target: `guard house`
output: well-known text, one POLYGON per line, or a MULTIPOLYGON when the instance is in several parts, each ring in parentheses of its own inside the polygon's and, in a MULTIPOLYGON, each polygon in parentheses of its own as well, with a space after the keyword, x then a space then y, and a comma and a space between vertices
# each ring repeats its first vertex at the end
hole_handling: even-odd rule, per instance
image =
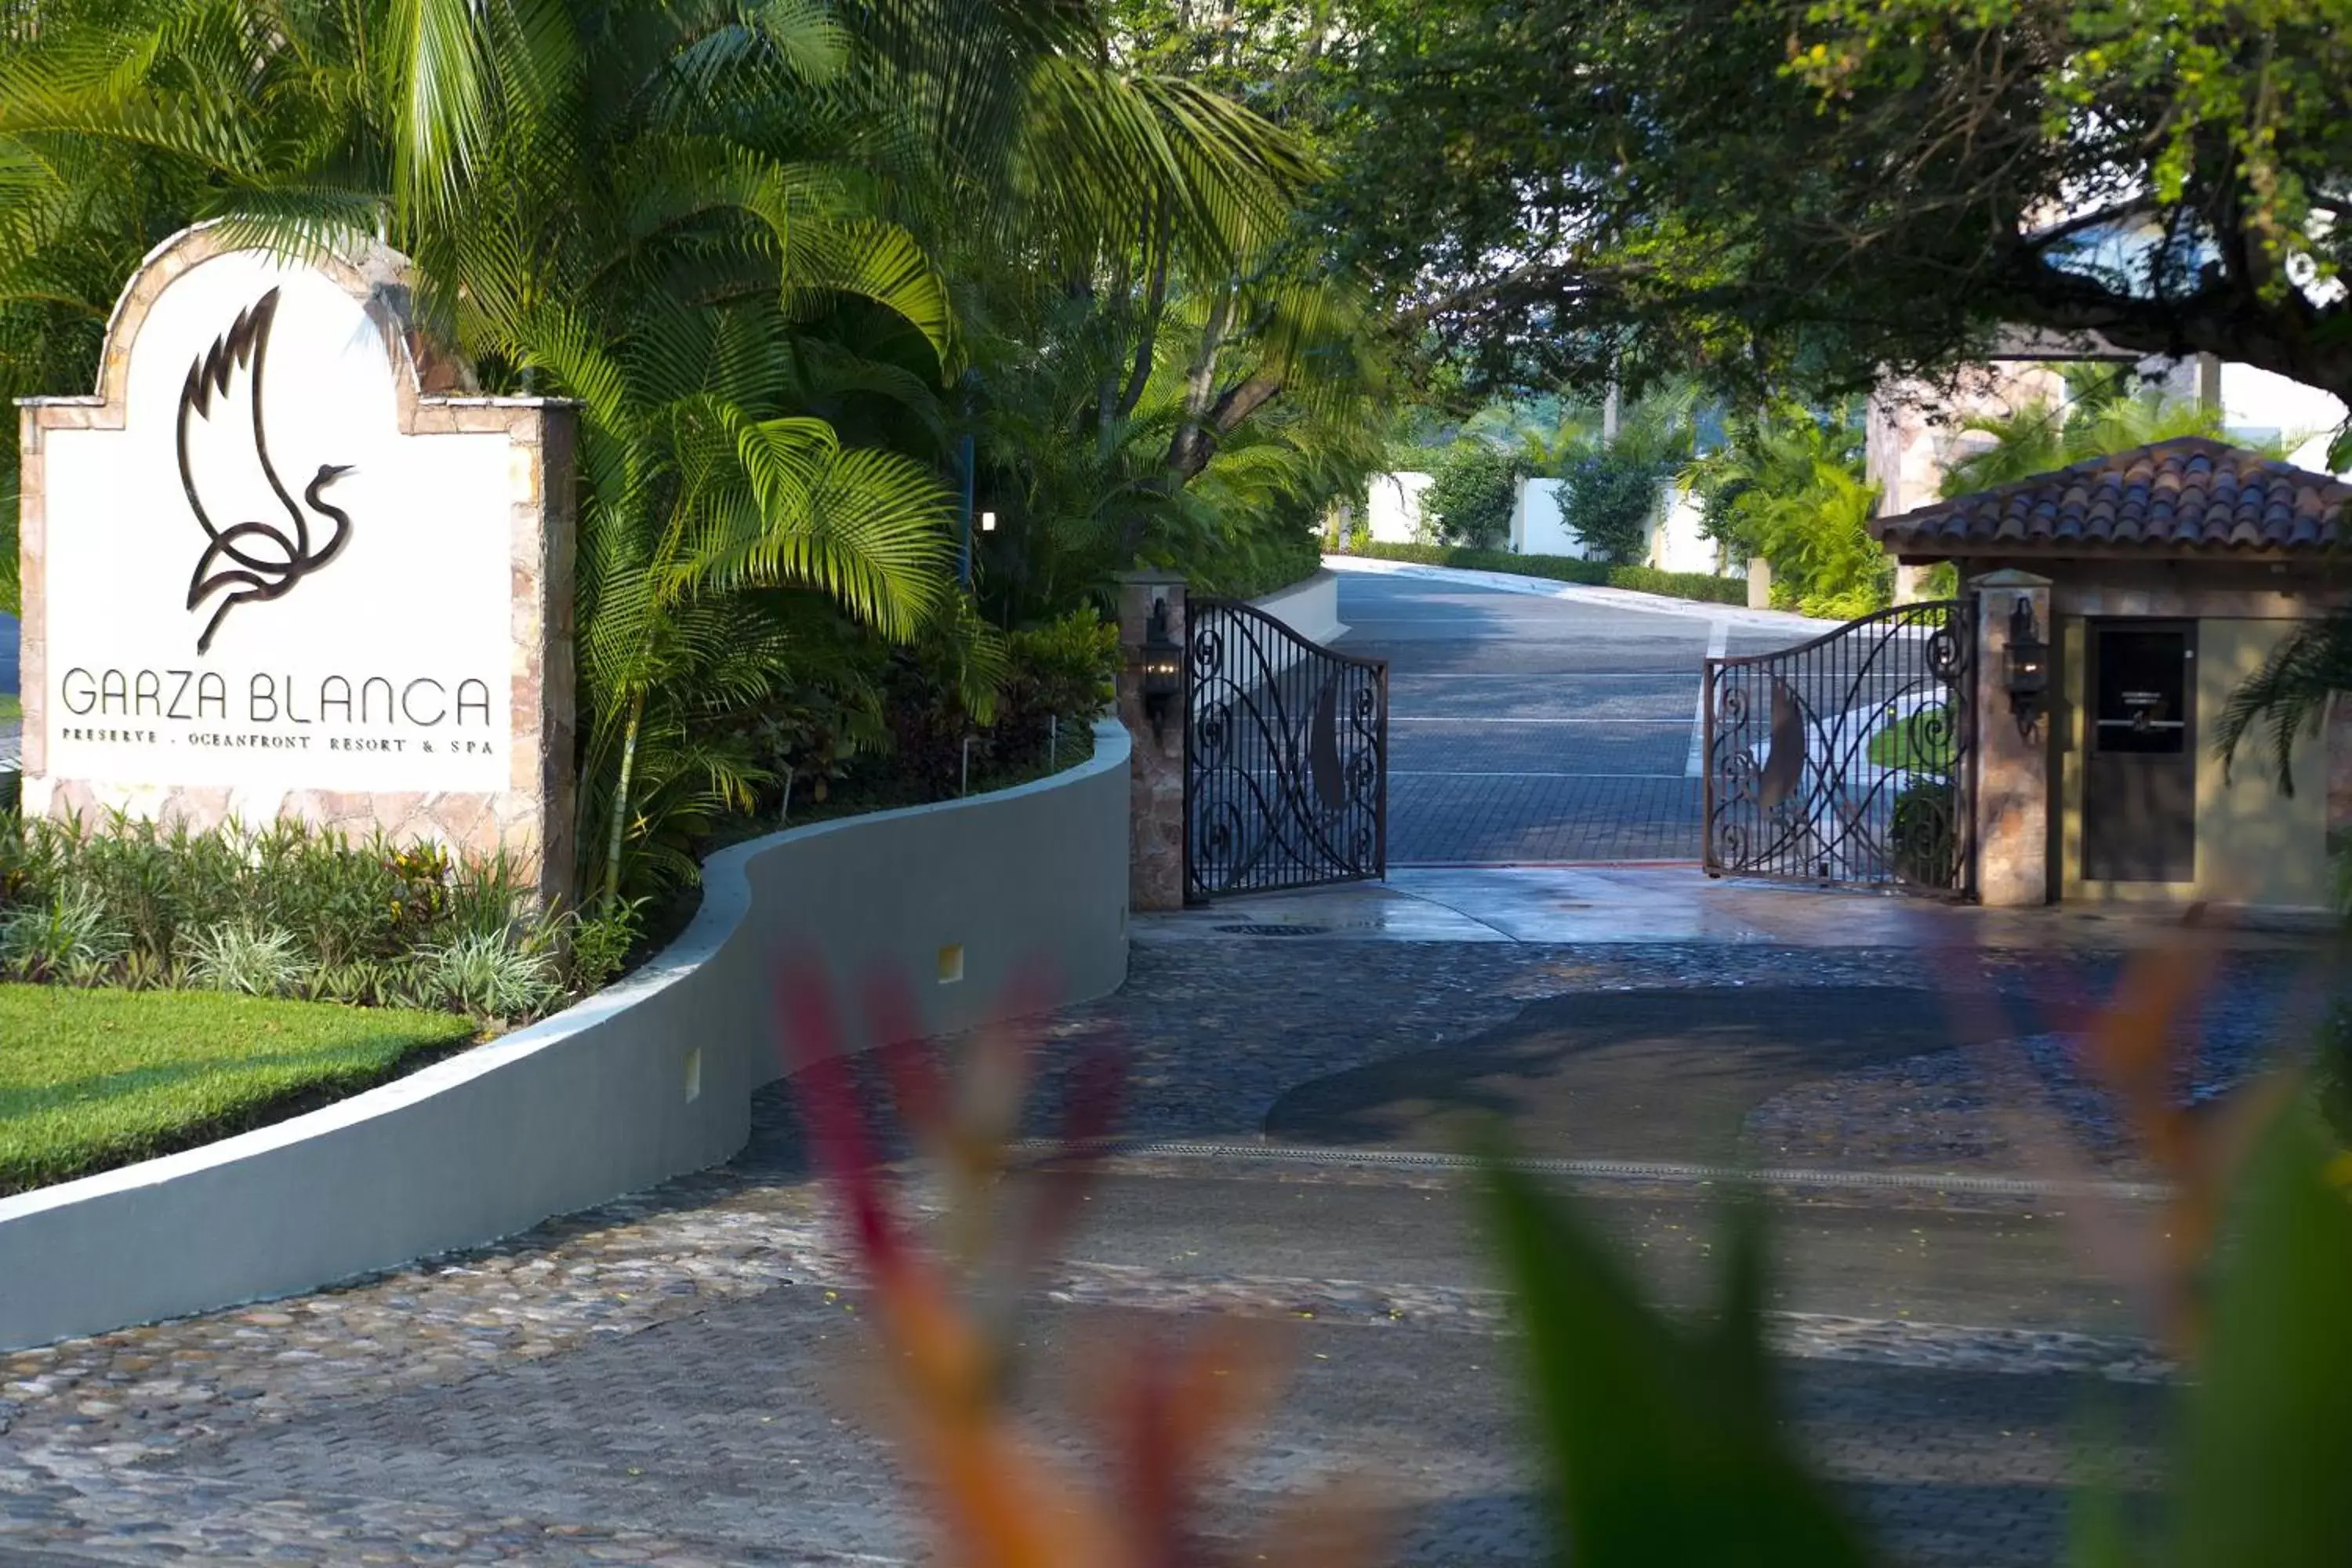
POLYGON ((1979 750, 1976 775, 1978 892, 1989 905, 2106 900, 2210 901, 2259 910, 2318 911, 2332 903, 2331 835, 2352 826, 2352 710, 2332 710, 2320 734, 2298 737, 2291 757, 2292 795, 2280 790, 2266 731, 2248 734, 2227 778, 2210 739, 2230 696, 2297 625, 2352 605, 2352 562, 2342 553, 2352 486, 2210 438, 2172 439, 1874 521, 1873 530, 1904 564, 1952 562, 1978 595, 1979 750), (2043 644, 2047 687, 2037 703, 2007 648, 2043 644))

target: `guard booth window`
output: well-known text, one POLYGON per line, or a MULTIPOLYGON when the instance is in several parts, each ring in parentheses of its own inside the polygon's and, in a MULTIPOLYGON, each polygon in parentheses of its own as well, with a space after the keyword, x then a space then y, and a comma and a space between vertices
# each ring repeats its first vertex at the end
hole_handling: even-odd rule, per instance
POLYGON ((2186 704, 2188 664, 2187 635, 2183 629, 2128 630, 2110 626, 2101 627, 2097 676, 2095 750, 2108 753, 2177 754, 2185 752, 2189 734, 2186 704))

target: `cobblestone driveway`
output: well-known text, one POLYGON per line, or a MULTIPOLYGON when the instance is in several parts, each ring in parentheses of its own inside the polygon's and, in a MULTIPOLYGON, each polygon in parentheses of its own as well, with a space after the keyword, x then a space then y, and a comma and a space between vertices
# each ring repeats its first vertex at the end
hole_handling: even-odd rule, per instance
MULTIPOLYGON (((1927 1049, 1857 1068, 1848 1058, 1794 1074, 1746 1117, 1756 1151, 1822 1179, 1780 1188, 1782 1273, 1771 1302, 1792 1420, 1813 1453, 1906 1562, 1959 1564, 2047 1563, 2060 1540, 2074 1414, 2095 1396, 2115 1423, 2126 1484, 2151 1483, 2166 1375, 2110 1288, 2086 1269, 2064 1199, 1928 1180, 1874 1185, 1885 1171, 2014 1172, 2003 1113, 2043 1105, 2100 1149, 2111 1174, 2137 1175, 2052 1039, 2113 965, 2048 952, 1936 959, 1907 951, 1155 939, 1146 925, 1124 993, 1058 1016, 1041 1051, 1047 1095, 1082 1043, 1121 1039, 1133 1067, 1135 1132, 1191 1144, 1123 1158, 1097 1195, 1095 1220, 1040 1300, 1032 1346, 1209 1310, 1261 1313, 1297 1324, 1297 1385, 1236 1472, 1219 1517, 1236 1531, 1319 1474, 1373 1472, 1409 1510, 1407 1563, 1434 1564, 1536 1562, 1545 1547, 1511 1397, 1514 1352, 1449 1163, 1339 1149, 1297 1159, 1248 1156, 1286 1092, 1414 1051, 1513 1038, 1592 995, 1686 987, 1912 987, 1988 986, 2017 1002, 2020 1047, 1927 1049)), ((481 1250, 301 1300, 0 1357, 0 1561, 877 1563, 919 1556, 917 1521, 839 1373, 862 1341, 856 1288, 806 1181, 788 1097, 771 1090, 758 1101, 754 1144, 733 1164, 481 1250)), ((1669 1301, 1704 1299, 1708 1213, 1705 1181, 1657 1175, 1579 1183, 1588 1211, 1669 1301)), ((2200 1076, 2210 1087, 2246 1071, 2300 961, 2291 952, 2232 958, 2200 1076)))

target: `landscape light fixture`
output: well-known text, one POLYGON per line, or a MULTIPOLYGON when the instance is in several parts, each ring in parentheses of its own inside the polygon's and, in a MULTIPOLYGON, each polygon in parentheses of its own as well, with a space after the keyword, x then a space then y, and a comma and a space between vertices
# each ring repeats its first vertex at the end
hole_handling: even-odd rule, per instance
POLYGON ((992 510, 983 510, 981 514, 981 530, 984 532, 995 531, 997 525, 997 514, 992 510))
POLYGON ((2011 611, 2005 658, 2006 686, 2021 734, 2030 737, 2042 711, 2049 683, 2048 647, 2041 637, 2031 598, 2021 594, 2015 598, 2011 611))
POLYGON ((1170 629, 1167 599, 1155 599, 1141 647, 1139 663, 1140 689, 1145 712, 1151 724, 1155 740, 1160 740, 1168 712, 1183 688, 1181 652, 1170 629))

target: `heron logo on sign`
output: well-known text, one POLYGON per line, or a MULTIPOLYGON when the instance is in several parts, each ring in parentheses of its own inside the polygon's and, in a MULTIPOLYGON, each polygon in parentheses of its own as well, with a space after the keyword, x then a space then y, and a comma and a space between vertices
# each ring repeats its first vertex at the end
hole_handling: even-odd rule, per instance
POLYGON ((220 595, 196 643, 199 654, 207 653, 226 617, 239 605, 279 599, 343 551, 352 527, 349 514, 323 500, 324 490, 352 470, 349 465, 320 464, 297 502, 281 480, 268 449, 264 416, 264 380, 267 354, 279 295, 274 287, 244 311, 191 367, 179 403, 175 440, 179 470, 186 500, 208 539, 189 581, 186 607, 194 613, 220 595), (222 476, 256 463, 268 491, 287 515, 285 524, 238 515, 253 508, 247 496, 222 488, 222 476), (198 477, 198 452, 217 458, 203 465, 215 494, 209 506, 198 477))

